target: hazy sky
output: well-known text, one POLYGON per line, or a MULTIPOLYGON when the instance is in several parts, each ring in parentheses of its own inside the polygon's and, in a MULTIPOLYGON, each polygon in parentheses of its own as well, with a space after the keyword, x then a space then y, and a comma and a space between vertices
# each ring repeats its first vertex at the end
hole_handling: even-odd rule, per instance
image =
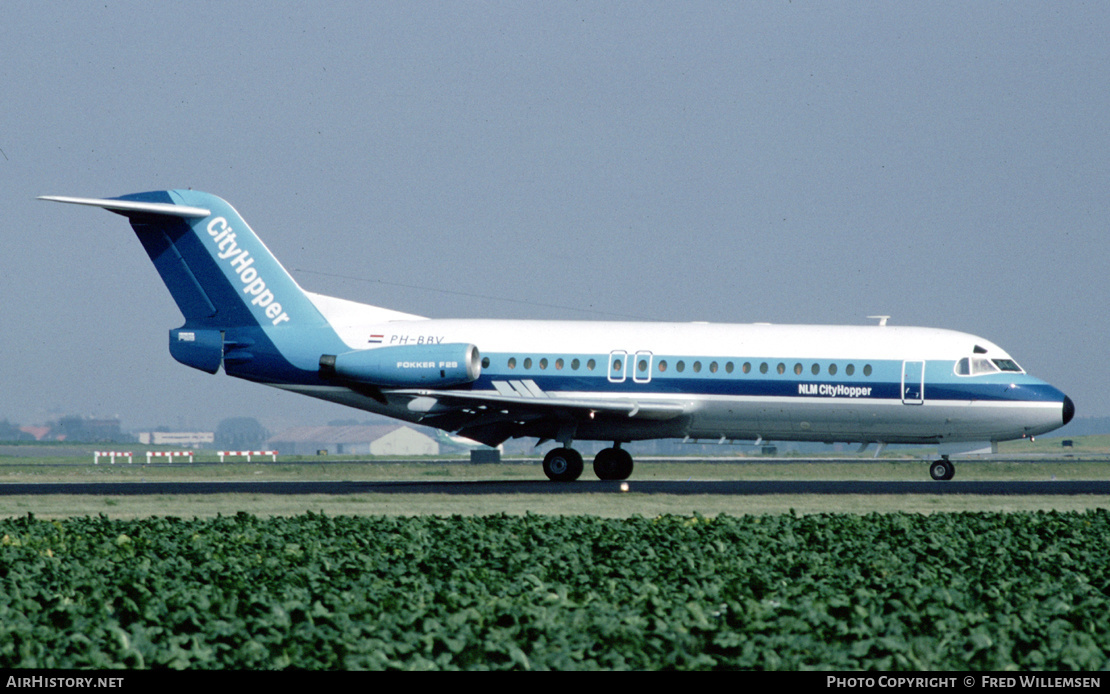
POLYGON ((230 201, 306 289, 433 317, 631 318, 733 322, 870 323, 869 314, 890 314, 892 324, 946 327, 984 336, 1075 399, 1079 416, 1110 416, 1107 344, 1110 289, 1110 4, 1090 2, 549 2, 8 2, 0 28, 0 200, 4 246, 0 261, 0 417, 30 425, 71 413, 122 417, 125 430, 158 425, 211 429, 224 416, 255 416, 270 429, 365 414, 179 365, 167 353, 167 331, 184 322, 125 219, 104 211, 36 201, 36 195, 112 196, 178 186, 206 190, 230 201))

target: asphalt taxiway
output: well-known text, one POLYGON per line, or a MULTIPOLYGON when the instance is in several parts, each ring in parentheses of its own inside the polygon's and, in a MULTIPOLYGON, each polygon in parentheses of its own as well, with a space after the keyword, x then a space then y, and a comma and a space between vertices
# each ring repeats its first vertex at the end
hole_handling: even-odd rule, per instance
POLYGON ((507 481, 240 481, 186 482, 159 481, 143 482, 15 483, 0 484, 0 496, 22 495, 171 495, 254 494, 288 495, 421 494, 475 495, 510 494, 572 494, 627 493, 666 495, 723 495, 740 496, 763 495, 974 495, 997 496, 1072 495, 1110 495, 1110 480, 1079 481, 1065 480, 1055 481, 833 481, 668 481, 631 479, 626 482, 583 480, 570 483, 556 483, 544 480, 507 481))

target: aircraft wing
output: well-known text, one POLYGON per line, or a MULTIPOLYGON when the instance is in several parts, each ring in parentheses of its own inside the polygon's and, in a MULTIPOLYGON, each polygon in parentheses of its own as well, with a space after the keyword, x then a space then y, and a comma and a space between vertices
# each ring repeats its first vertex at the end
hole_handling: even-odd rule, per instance
POLYGON ((677 417, 689 411, 688 403, 627 397, 606 398, 594 397, 563 397, 546 393, 533 380, 494 382, 495 391, 407 389, 387 391, 391 394, 411 396, 409 409, 425 413, 420 422, 493 446, 513 437, 535 436, 541 439, 552 439, 565 427, 573 427, 577 422, 607 418, 665 420, 677 417))

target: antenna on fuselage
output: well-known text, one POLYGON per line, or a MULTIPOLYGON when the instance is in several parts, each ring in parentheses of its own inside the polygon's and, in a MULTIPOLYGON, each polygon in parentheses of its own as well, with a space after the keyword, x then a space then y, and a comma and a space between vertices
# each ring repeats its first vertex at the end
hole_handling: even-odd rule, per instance
POLYGON ((872 315, 867 318, 874 319, 879 319, 879 326, 886 326, 887 322, 890 317, 889 315, 872 315))

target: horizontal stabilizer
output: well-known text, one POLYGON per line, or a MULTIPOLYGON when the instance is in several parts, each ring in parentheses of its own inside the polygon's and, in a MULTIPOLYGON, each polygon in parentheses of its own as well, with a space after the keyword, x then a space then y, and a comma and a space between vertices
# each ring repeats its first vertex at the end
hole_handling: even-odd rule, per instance
POLYGON ((103 199, 55 196, 39 196, 38 199, 65 203, 100 207, 126 216, 133 214, 150 214, 174 217, 189 218, 203 218, 211 215, 210 209, 165 203, 147 202, 113 199, 103 199))

